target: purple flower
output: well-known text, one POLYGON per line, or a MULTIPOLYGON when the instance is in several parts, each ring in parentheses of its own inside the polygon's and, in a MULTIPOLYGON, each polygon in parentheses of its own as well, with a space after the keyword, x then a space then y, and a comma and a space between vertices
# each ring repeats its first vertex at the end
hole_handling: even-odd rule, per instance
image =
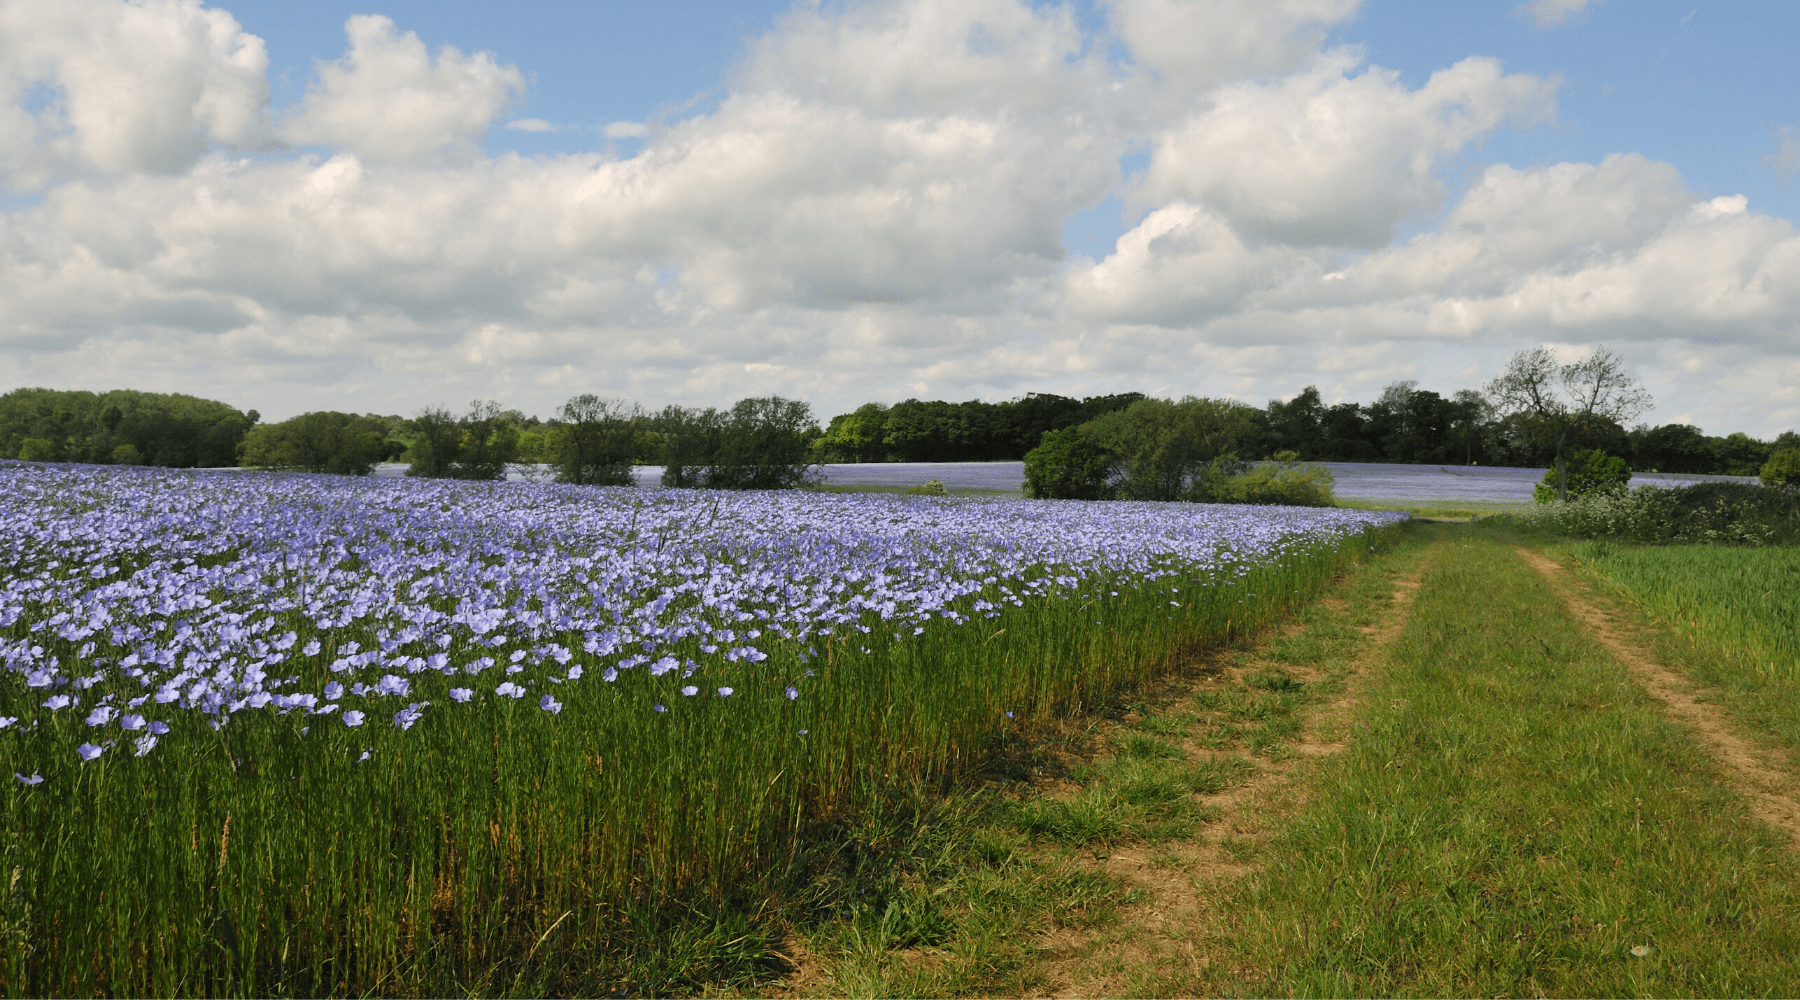
POLYGON ((88 743, 84 743, 77 747, 77 752, 83 762, 91 761, 99 757, 104 751, 104 747, 88 743))
POLYGON ((796 687, 788 686, 785 690, 786 697, 790 700, 797 700, 799 692, 796 687))
POLYGON ((156 735, 167 734, 170 730, 170 726, 165 722, 158 720, 150 723, 148 728, 150 733, 156 735))
POLYGON ((50 697, 42 704, 47 708, 53 711, 58 711, 72 704, 72 700, 69 695, 58 694, 50 697))
POLYGON ((18 721, 18 717, 0 716, 0 730, 9 727, 18 721))
POLYGON ((321 648, 320 642, 317 638, 313 638, 301 649, 304 656, 315 656, 320 652, 321 648))
POLYGON ((348 727, 357 727, 363 724, 366 715, 360 711, 352 710, 344 712, 342 717, 344 724, 348 727))
POLYGON ((698 694, 699 689, 695 686, 690 685, 681 688, 681 693, 685 696, 692 697, 698 694))
POLYGON ((149 752, 157 745, 158 737, 154 735, 146 735, 135 740, 136 751, 135 756, 140 757, 145 755, 149 752))
POLYGON ((659 713, 666 713, 668 710, 665 705, 658 703, 653 706, 653 710, 659 713))
POLYGON ((407 708, 395 713, 393 717, 393 724, 404 731, 408 730, 423 717, 423 708, 427 707, 429 703, 413 703, 407 708))
POLYGON ((84 720, 89 727, 105 725, 117 714, 117 710, 109 706, 98 706, 84 720))
POLYGON ((343 696, 344 688, 343 684, 333 681, 327 684, 323 691, 323 697, 327 699, 335 701, 343 696))
POLYGON ((510 697, 514 699, 522 698, 526 692, 524 688, 514 682, 506 681, 495 688, 495 694, 501 696, 510 697))
POLYGON ((143 716, 135 714, 126 714, 120 720, 119 725, 122 730, 131 731, 141 730, 146 727, 146 722, 143 716))
POLYGON ((472 689, 466 688, 451 688, 449 693, 453 700, 459 703, 466 703, 471 700, 473 693, 472 689))
POLYGON ((41 774, 34 772, 33 776, 27 777, 20 773, 15 772, 15 778, 20 782, 28 786, 34 786, 40 784, 45 780, 41 774))
POLYGON ((734 690, 732 687, 726 686, 717 687, 717 694, 721 697, 728 697, 732 695, 734 690))
POLYGON ((560 713, 563 707, 562 703, 558 702, 550 695, 547 694, 541 697, 539 704, 541 710, 554 714, 560 713))

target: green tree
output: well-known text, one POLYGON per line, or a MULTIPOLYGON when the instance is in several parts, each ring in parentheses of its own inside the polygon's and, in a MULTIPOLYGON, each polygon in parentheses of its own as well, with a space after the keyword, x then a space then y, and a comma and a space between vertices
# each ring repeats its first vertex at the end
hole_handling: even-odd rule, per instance
POLYGON ((1789 486, 1800 485, 1800 448, 1785 448, 1774 452, 1760 470, 1759 479, 1766 486, 1789 486))
POLYGON ((1114 462, 1111 453, 1074 428, 1042 432, 1039 445, 1026 454, 1024 461, 1025 493, 1028 497, 1047 499, 1101 500, 1110 498, 1112 491, 1110 483, 1114 462))
POLYGON ((1566 467, 1566 450, 1600 419, 1622 424, 1652 405, 1650 397, 1624 370, 1623 359, 1602 346, 1570 364, 1559 364, 1546 347, 1515 353, 1503 373, 1488 384, 1487 393, 1500 411, 1520 416, 1532 434, 1551 446, 1554 454, 1555 485, 1559 501, 1566 499, 1570 479, 1566 467))
POLYGON ((674 488, 692 488, 706 485, 706 471, 718 449, 723 425, 723 417, 714 407, 693 408, 671 405, 664 408, 654 419, 662 441, 662 486, 674 488))
POLYGON ((415 436, 409 453, 412 460, 407 476, 476 480, 497 480, 504 477, 509 466, 517 457, 519 433, 517 425, 495 401, 474 400, 466 415, 459 418, 443 407, 428 407, 420 411, 413 421, 415 436))
POLYGON ((1228 400, 1187 397, 1177 402, 1154 398, 1142 399, 1124 410, 1107 413, 1079 427, 1080 433, 1112 456, 1111 492, 1117 499, 1166 501, 1184 499, 1203 501, 1213 499, 1219 484, 1238 470, 1238 451, 1256 436, 1258 429, 1253 408, 1228 400))
POLYGON ((28 462, 47 462, 54 461, 56 449, 52 441, 41 438, 24 438, 21 443, 21 447, 18 454, 18 460, 28 462))
POLYGON ((243 442, 240 460, 246 466, 357 476, 368 475, 390 452, 383 423, 377 419, 333 411, 319 411, 304 414, 279 423, 254 427, 243 442))
POLYGON ((816 446, 821 456, 828 460, 856 463, 880 462, 886 458, 887 445, 884 434, 888 408, 880 403, 866 403, 849 414, 833 417, 825 433, 816 446))
POLYGON ((729 489, 789 489, 804 483, 810 470, 809 447, 815 426, 809 404, 776 396, 740 399, 722 419, 718 443, 707 464, 704 479, 707 487, 729 489))
POLYGON ((1627 487, 1632 473, 1625 460, 1596 449, 1572 449, 1562 466, 1548 470, 1543 480, 1534 486, 1534 501, 1540 503, 1548 503, 1598 492, 1623 492, 1627 487), (1566 481, 1558 482, 1559 467, 1567 477, 1566 481))
POLYGON ((551 461, 558 467, 558 481, 587 485, 629 486, 634 483, 632 471, 637 446, 636 435, 643 416, 640 410, 619 400, 607 400, 592 394, 581 394, 565 402, 559 412, 561 422, 550 438, 551 461))

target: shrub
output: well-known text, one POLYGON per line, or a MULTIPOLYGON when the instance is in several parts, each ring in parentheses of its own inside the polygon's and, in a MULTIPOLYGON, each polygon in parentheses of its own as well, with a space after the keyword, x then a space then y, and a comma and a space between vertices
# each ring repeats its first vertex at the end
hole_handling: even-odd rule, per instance
POLYGON ((1228 479, 1223 486, 1228 501, 1238 503, 1317 507, 1331 507, 1335 505, 1333 494, 1335 479, 1331 472, 1322 466, 1299 462, 1297 452, 1280 452, 1267 462, 1256 464, 1240 475, 1228 479))
POLYGON ((55 448, 53 442, 42 438, 27 437, 22 440, 20 452, 18 457, 20 461, 33 462, 48 462, 54 460, 55 448))
POLYGON ((240 461, 247 466, 358 476, 368 475, 390 452, 382 423, 354 414, 323 411, 304 414, 280 423, 257 426, 250 431, 243 443, 240 461))
POLYGON ((910 495, 947 496, 947 489, 941 480, 933 478, 918 486, 909 488, 904 492, 910 495))
POLYGON ((1790 448, 1775 451, 1761 469, 1759 478, 1765 486, 1791 486, 1800 485, 1800 448, 1790 448))
POLYGON ((1665 489, 1650 486, 1628 491, 1595 491, 1564 504, 1552 504, 1494 517, 1493 521, 1575 537, 1602 538, 1653 543, 1691 543, 1757 545, 1800 545, 1800 490, 1791 487, 1771 488, 1745 483, 1720 482, 1665 489))
MULTIPOLYGON (((1631 470, 1623 459, 1592 449, 1575 449, 1568 454, 1564 463, 1567 477, 1566 494, 1570 500, 1597 492, 1623 492, 1631 477, 1631 470)), ((1543 481, 1534 487, 1534 499, 1538 504, 1557 502, 1557 471, 1554 467, 1546 471, 1543 481)))
POLYGON ((1190 500, 1216 502, 1222 481, 1242 471, 1235 458, 1255 434, 1255 410, 1230 400, 1187 397, 1177 401, 1152 398, 1139 400, 1127 408, 1107 413, 1078 427, 1079 433, 1111 454, 1113 460, 1109 483, 1113 497, 1129 500, 1190 500))
POLYGON ((122 465, 144 465, 144 458, 136 446, 128 443, 120 445, 113 449, 111 456, 112 463, 122 465))
POLYGON ((1045 431, 1038 446, 1026 454, 1024 464, 1026 496, 1035 498, 1095 500, 1108 499, 1111 495, 1109 480, 1114 462, 1109 451, 1081 434, 1077 428, 1045 431))

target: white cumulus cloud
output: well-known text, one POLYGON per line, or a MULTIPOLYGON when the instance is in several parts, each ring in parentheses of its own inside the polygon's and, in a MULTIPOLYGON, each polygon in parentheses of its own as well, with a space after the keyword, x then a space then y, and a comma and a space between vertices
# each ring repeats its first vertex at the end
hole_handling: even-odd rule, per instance
POLYGON ((198 0, 150 0, 125 5, 112 0, 60 0, 54 3, 0 0, 0 178, 15 188, 34 189, 71 175, 130 172, 175 173, 189 168, 213 145, 253 146, 263 140, 268 61, 262 39, 244 32, 229 12, 203 7, 198 0))
POLYGON ((673 122, 611 122, 601 134, 642 142, 564 155, 483 155, 481 139, 497 123, 531 132, 552 123, 505 117, 525 91, 522 71, 485 52, 427 47, 383 16, 351 17, 343 56, 322 63, 298 104, 268 110, 264 48, 225 12, 175 0, 72 0, 55 6, 0 0, 0 170, 9 185, 42 193, 0 213, 0 343, 15 383, 168 389, 214 395, 276 415, 323 407, 400 412, 481 395, 544 413, 575 391, 708 404, 771 391, 809 398, 827 413, 874 398, 1005 396, 1025 391, 1231 393, 1257 401, 1317 382, 1330 398, 1366 398, 1392 378, 1417 378, 1442 391, 1480 383, 1520 345, 1626 344, 1653 389, 1711 401, 1683 407, 1710 427, 1769 433, 1800 420, 1800 398, 1768 380, 1800 368, 1800 243, 1791 224, 1737 198, 1699 195, 1672 165, 1625 153, 1594 163, 1468 165, 1469 152, 1498 131, 1552 121, 1559 82, 1471 55, 1414 86, 1324 37, 1358 10, 1354 0, 1113 0, 1099 31, 1064 7, 1011 0, 926 0, 798 6, 748 45, 716 106, 673 122), (1073 215, 1115 197, 1127 205, 1126 231, 1099 260, 1064 254, 1063 225, 1073 215), (1120 159, 1143 150, 1148 167, 1125 178, 1120 159))
POLYGON ((351 16, 345 27, 350 48, 340 60, 320 66, 301 106, 281 120, 276 135, 292 144, 343 147, 372 160, 396 163, 418 163, 442 157, 467 161, 478 154, 478 143, 496 117, 524 90, 523 74, 514 66, 501 64, 486 51, 468 55, 446 45, 434 57, 414 32, 399 32, 391 19, 378 15, 351 16))

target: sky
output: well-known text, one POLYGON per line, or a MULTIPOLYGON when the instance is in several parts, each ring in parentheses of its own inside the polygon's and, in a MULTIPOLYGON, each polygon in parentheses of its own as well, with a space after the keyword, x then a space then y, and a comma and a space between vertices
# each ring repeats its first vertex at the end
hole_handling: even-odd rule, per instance
POLYGON ((317 408, 400 414, 482 398, 546 416, 577 392, 662 404, 717 405, 772 392, 809 401, 822 419, 872 400, 1011 398, 1030 392, 1230 396, 1257 405, 1317 384, 1327 402, 1371 400, 1396 379, 1445 393, 1486 383, 1515 351, 1546 344, 1568 359, 1602 345, 1619 353, 1657 402, 1640 420, 1767 437, 1800 425, 1800 93, 1790 66, 1800 46, 1800 4, 1642 0, 1189 0, 555 3, 119 0, 0 1, 0 387, 133 388, 215 397, 276 420, 317 408))

